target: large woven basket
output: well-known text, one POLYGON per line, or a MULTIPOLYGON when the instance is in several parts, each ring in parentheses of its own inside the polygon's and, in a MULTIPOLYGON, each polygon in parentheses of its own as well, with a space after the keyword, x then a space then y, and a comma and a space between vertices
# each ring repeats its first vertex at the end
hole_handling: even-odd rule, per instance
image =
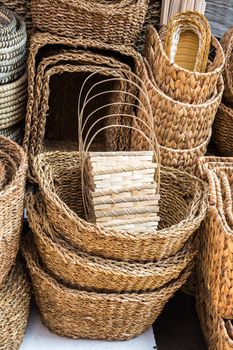
POLYGON ((217 84, 225 62, 224 54, 220 44, 216 38, 212 37, 212 46, 215 50, 215 56, 212 62, 209 62, 206 73, 192 72, 181 67, 176 64, 172 64, 165 52, 163 46, 163 44, 156 30, 151 26, 150 26, 147 33, 147 37, 145 49, 145 56, 151 68, 154 80, 160 90, 173 99, 181 102, 193 104, 199 104, 206 103, 210 98, 216 94, 217 84))
POLYGON ((120 0, 112 2, 106 1, 97 1, 93 0, 74 2, 70 2, 66 0, 56 0, 52 3, 48 0, 31 0, 31 10, 33 22, 38 28, 44 31, 71 37, 81 37, 108 43, 132 45, 134 44, 139 34, 144 21, 147 9, 147 0, 129 0, 131 1, 120 0))
POLYGON ((29 314, 30 304, 31 288, 29 278, 26 271, 25 267, 20 259, 17 259, 16 265, 12 269, 7 278, 6 282, 0 290, 0 342, 1 350, 9 350, 18 349, 23 339, 27 324, 29 314))
MULTIPOLYGON (((63 239, 62 232, 54 230, 47 217, 44 206, 38 195, 33 199, 33 195, 29 195, 27 201, 27 208, 29 224, 33 232, 35 244, 42 261, 46 267, 56 278, 61 279, 66 283, 70 285, 84 287, 82 288, 118 292, 154 290, 161 287, 170 281, 179 277, 180 274, 192 260, 195 254, 193 247, 192 242, 188 242, 183 249, 173 256, 156 262, 141 263, 116 261, 95 256, 84 253, 74 248, 63 239)), ((166 226, 166 217, 161 219, 166 226)))
POLYGON ((3 180, 3 186, 1 183, 0 210, 1 214, 0 219, 1 234, 0 249, 0 286, 4 283, 5 279, 13 264, 18 250, 23 217, 25 181, 26 176, 27 164, 26 156, 20 146, 4 137, 0 137, 0 150, 1 148, 0 161, 5 175, 3 180))
POLYGON ((80 160, 77 152, 69 153, 64 152, 41 153, 34 159, 34 175, 39 185, 46 207, 48 217, 50 222, 58 231, 62 231, 66 240, 81 250, 116 259, 146 261, 159 259, 168 257, 175 254, 182 248, 184 244, 192 235, 199 226, 205 215, 206 207, 206 186, 199 180, 185 173, 170 169, 165 169, 161 172, 160 211, 160 216, 167 215, 167 220, 164 226, 160 222, 160 229, 156 232, 141 234, 126 233, 114 230, 105 229, 100 226, 88 223, 82 219, 84 217, 82 199, 80 191, 80 160))
POLYGON ((226 32, 221 41, 221 44, 225 53, 226 57, 226 61, 223 74, 225 87, 224 93, 224 97, 229 103, 233 105, 233 62, 233 27, 226 32))
POLYGON ((229 157, 233 156, 233 107, 228 106, 223 103, 225 102, 222 102, 218 110, 213 126, 213 134, 212 138, 218 151, 224 156, 229 156, 229 157))
POLYGON ((162 288, 151 292, 137 293, 101 293, 69 288, 61 282, 60 283, 43 270, 36 253, 36 248, 28 238, 23 247, 23 253, 26 259, 33 285, 37 303, 43 322, 52 332, 65 336, 75 338, 82 338, 114 340, 123 340, 132 338, 142 333, 153 323, 160 313, 168 300, 185 281, 189 274, 189 269, 184 272, 178 279, 171 282, 162 288))

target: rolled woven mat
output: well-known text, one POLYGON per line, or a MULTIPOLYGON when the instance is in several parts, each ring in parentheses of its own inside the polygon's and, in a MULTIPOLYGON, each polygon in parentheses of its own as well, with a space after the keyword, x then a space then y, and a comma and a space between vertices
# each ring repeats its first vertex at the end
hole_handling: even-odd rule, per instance
POLYGON ((180 274, 192 260, 195 254, 191 240, 185 245, 183 249, 173 256, 156 262, 141 263, 119 261, 107 259, 84 253, 74 248, 63 239, 62 232, 54 230, 48 219, 44 205, 37 193, 34 199, 32 194, 27 197, 27 205, 29 224, 32 230, 37 250, 45 266, 56 278, 61 279, 66 283, 73 286, 79 286, 87 289, 112 292, 141 291, 153 290, 161 287, 171 280, 178 278, 180 274))
POLYGON ((217 85, 225 62, 224 53, 219 41, 212 36, 211 45, 215 50, 215 56, 213 60, 208 63, 206 71, 205 73, 194 72, 184 69, 176 64, 172 64, 169 58, 165 53, 162 42, 157 31, 151 26, 148 28, 146 44, 144 53, 150 67, 155 83, 162 92, 173 99, 181 102, 193 104, 200 104, 205 103, 213 97, 216 92, 217 85))
POLYGON ((5 167, 5 182, 4 186, 1 186, 1 192, 0 209, 1 213, 0 220, 1 231, 0 254, 0 286, 4 283, 7 275, 13 264, 18 250, 23 218, 24 198, 25 184, 27 165, 27 158, 21 147, 14 142, 2 136, 0 138, 0 147, 1 151, 0 158, 0 163, 5 167))
POLYGON ((226 32, 221 41, 221 44, 225 53, 226 57, 226 61, 223 73, 224 83, 225 84, 224 95, 225 100, 233 106, 233 27, 226 32))
POLYGON ((177 65, 190 71, 205 72, 209 54, 211 38, 211 33, 210 26, 206 18, 201 13, 194 11, 185 11, 187 12, 179 13, 171 18, 167 26, 164 44, 165 52, 172 63, 176 63, 177 65))
POLYGON ((4 6, 8 9, 14 12, 19 16, 25 21, 28 33, 29 34, 30 34, 32 27, 32 22, 30 10, 30 1, 26 0, 3 0, 5 1, 0 1, 0 6, 4 6))
POLYGON ((218 110, 213 126, 213 134, 212 138, 215 145, 217 149, 220 153, 221 155, 226 156, 232 157, 233 155, 233 109, 230 105, 226 105, 222 102, 218 110))
POLYGON ((160 217, 166 212, 167 218, 166 225, 160 223, 159 230, 146 235, 140 234, 125 233, 115 230, 106 229, 100 226, 88 223, 83 219, 84 217, 82 194, 80 190, 81 179, 80 166, 80 161, 75 152, 71 153, 54 152, 50 153, 42 153, 35 157, 33 173, 39 186, 49 220, 55 229, 62 232, 67 241, 79 249, 87 252, 106 257, 125 260, 146 261, 155 260, 168 257, 177 253, 184 245, 184 244, 192 235, 199 226, 205 215, 206 207, 206 185, 201 181, 185 173, 170 169, 165 169, 161 172, 160 211, 160 217), (179 203, 179 213, 173 209, 174 204, 177 209, 177 203, 179 203), (184 191, 190 193, 184 196, 184 191), (85 231, 85 235, 80 233, 85 231), (58 182, 54 179, 60 179, 58 182), (121 248, 127 246, 127 249, 121 248), (69 182, 69 186, 65 185, 69 182))
POLYGON ((0 30, 1 34, 0 41, 0 83, 1 85, 13 82, 22 76, 26 69, 25 58, 26 39, 27 39, 25 23, 19 16, 4 8, 0 8, 0 24, 1 22, 0 30), (24 55, 21 54, 24 53, 24 55))
POLYGON ((23 339, 27 324, 29 313, 30 306, 31 288, 29 277, 27 273, 24 265, 21 260, 22 259, 17 259, 16 263, 8 275, 5 284, 1 287, 0 292, 0 307, 1 311, 0 316, 0 338, 1 350, 9 350, 18 349, 23 339))
POLYGON ((52 3, 48 0, 31 0, 31 10, 33 22, 35 26, 44 31, 62 35, 69 37, 80 37, 107 43, 116 44, 134 45, 144 22, 148 4, 146 0, 136 0, 111 2, 107 1, 103 2, 93 0, 74 2, 70 2, 66 0, 56 0, 52 3))
POLYGON ((151 292, 137 293, 106 293, 87 291, 79 288, 73 289, 67 286, 61 281, 59 282, 48 274, 43 268, 40 262, 31 238, 28 235, 23 246, 23 251, 32 280, 36 301, 39 308, 43 323, 54 333, 65 336, 75 338, 103 339, 108 340, 124 340, 132 338, 144 332, 155 320, 161 312, 164 306, 169 299, 175 292, 185 281, 190 273, 189 268, 176 279, 172 281, 164 287, 151 292))

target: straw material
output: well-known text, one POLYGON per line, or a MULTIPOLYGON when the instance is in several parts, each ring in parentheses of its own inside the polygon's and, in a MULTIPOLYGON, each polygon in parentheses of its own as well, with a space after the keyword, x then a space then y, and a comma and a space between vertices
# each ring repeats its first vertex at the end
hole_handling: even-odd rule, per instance
MULTIPOLYGON (((62 232, 55 231, 49 221, 43 204, 38 194, 34 199, 32 194, 27 197, 27 208, 29 224, 33 232, 36 246, 44 265, 56 278, 61 279, 69 285, 78 286, 88 289, 111 291, 119 292, 124 291, 143 291, 156 289, 161 287, 173 279, 178 278, 180 274, 192 260, 195 254, 193 247, 192 242, 188 242, 183 249, 173 256, 156 262, 142 263, 116 261, 95 256, 84 253, 74 248, 63 239, 62 232)), ((166 224, 166 217, 162 222, 166 224)))
POLYGON ((30 11, 30 1, 26 0, 3 0, 5 1, 0 1, 0 6, 5 6, 10 10, 16 13, 25 21, 28 33, 30 33, 32 27, 32 23, 30 11))
POLYGON ((13 264, 19 247, 20 236, 22 225, 24 201, 24 190, 27 166, 27 161, 26 156, 22 149, 15 143, 4 137, 0 137, 0 147, 1 151, 0 156, 0 163, 5 167, 5 182, 3 186, 1 186, 0 207, 1 216, 0 217, 1 236, 0 249, 0 286, 4 283, 5 279, 13 264))
POLYGON ((233 107, 231 107, 226 105, 222 102, 218 110, 213 126, 213 134, 212 138, 218 151, 224 156, 229 156, 229 157, 233 156, 233 107))
POLYGON ((27 323, 29 314, 31 290, 30 285, 29 278, 26 272, 26 270, 21 260, 17 259, 16 265, 12 269, 8 276, 5 284, 0 290, 0 338, 1 350, 9 350, 18 349, 23 339, 26 328, 27 323))
POLYGON ((171 18, 167 26, 164 45, 166 54, 173 64, 174 62, 179 66, 191 71, 205 72, 207 64, 210 47, 211 37, 211 32, 209 23, 201 13, 194 11, 186 11, 178 14, 171 18))
POLYGON ((28 236, 27 240, 24 244, 23 251, 31 277, 37 302, 43 322, 52 332, 65 336, 75 338, 103 339, 108 340, 121 340, 133 338, 146 330, 155 320, 161 312, 164 306, 171 296, 178 290, 188 277, 189 273, 189 268, 177 279, 171 282, 162 288, 151 292, 110 294, 87 291, 79 289, 73 289, 57 281, 44 271, 39 262, 35 247, 28 236))
POLYGON ((215 58, 208 64, 206 73, 192 72, 181 67, 176 64, 172 64, 164 50, 162 42, 156 30, 151 26, 150 26, 147 33, 147 39, 144 54, 150 66, 155 83, 162 92, 173 99, 184 103, 197 104, 205 103, 215 95, 218 81, 224 65, 225 61, 223 50, 219 42, 213 36, 211 42, 212 46, 215 50, 215 58))
POLYGON ((148 5, 146 0, 132 0, 128 1, 122 0, 110 2, 106 1, 98 2, 94 0, 82 1, 77 2, 64 0, 56 0, 52 3, 48 0, 31 0, 31 10, 33 22, 38 28, 46 32, 57 33, 69 37, 81 37, 108 43, 117 44, 134 45, 139 34, 144 21, 148 5))
POLYGON ((206 205, 206 186, 199 180, 185 173, 169 169, 165 169, 161 172, 160 209, 160 217, 166 212, 167 218, 166 227, 160 223, 159 230, 144 234, 142 233, 130 233, 112 230, 88 223, 84 219, 83 202, 82 198, 81 187, 80 160, 77 152, 69 153, 55 152, 53 153, 42 153, 35 157, 34 164, 34 175, 39 185, 42 196, 45 203, 47 214, 50 222, 59 232, 63 232, 64 238, 71 244, 81 250, 106 257, 118 259, 144 261, 155 260, 168 257, 175 254, 182 248, 184 244, 192 235, 199 226, 205 215, 206 205))
POLYGON ((226 57, 226 61, 223 74, 225 87, 224 93, 224 97, 226 101, 233 105, 233 54, 233 27, 226 32, 221 41, 221 44, 225 53, 226 57))
POLYGON ((22 141, 23 136, 22 127, 21 123, 14 126, 10 128, 0 130, 0 135, 3 136, 7 137, 13 141, 17 142, 19 145, 22 141))

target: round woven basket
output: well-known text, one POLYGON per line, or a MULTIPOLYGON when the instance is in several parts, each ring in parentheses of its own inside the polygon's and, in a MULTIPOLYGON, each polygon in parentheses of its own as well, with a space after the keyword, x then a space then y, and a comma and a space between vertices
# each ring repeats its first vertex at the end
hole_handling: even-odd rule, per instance
POLYGON ((46 208, 48 218, 51 223, 58 231, 63 232, 64 237, 67 241, 81 250, 111 258, 126 260, 143 261, 155 260, 168 257, 177 253, 191 236, 199 226, 205 215, 206 207, 206 185, 201 181, 196 178, 184 173, 171 169, 165 169, 161 172, 160 211, 160 216, 167 215, 166 225, 160 225, 159 231, 143 234, 129 233, 112 230, 93 224, 88 223, 84 219, 82 196, 80 189, 81 180, 80 176, 80 160, 77 152, 68 153, 56 152, 42 153, 35 157, 33 170, 35 178, 39 185, 46 208), (65 185, 69 182, 69 186, 65 185))
POLYGON ((4 103, 4 99, 13 98, 11 99, 15 98, 16 95, 22 92, 22 90, 27 90, 27 73, 24 74, 24 75, 17 80, 11 83, 0 86, 0 100, 3 104, 4 103))
POLYGON ((233 27, 226 32, 221 41, 221 44, 225 53, 226 59, 226 61, 223 73, 224 83, 225 87, 224 92, 224 96, 225 100, 229 102, 231 104, 233 104, 233 53, 233 27))
POLYGON ((16 13, 25 21, 28 32, 29 34, 30 32, 32 27, 32 23, 30 11, 30 1, 26 0, 3 0, 5 1, 0 1, 0 5, 6 6, 8 9, 16 13))
POLYGON ((179 277, 180 274, 192 260, 195 254, 193 247, 192 242, 188 242, 182 250, 172 257, 154 262, 145 263, 123 262, 102 258, 84 253, 74 248, 63 239, 62 233, 54 230, 48 220, 43 203, 37 194, 35 198, 31 193, 27 199, 27 210, 29 223, 34 235, 34 240, 39 254, 45 266, 56 278, 61 279, 66 283, 70 285, 84 287, 82 288, 118 292, 154 290, 161 287, 170 281, 179 277))
POLYGON ((160 90, 165 94, 175 100, 186 103, 193 104, 200 104, 205 103, 213 97, 216 92, 216 87, 224 65, 225 61, 223 50, 218 40, 213 37, 212 40, 212 46, 215 50, 215 56, 213 61, 208 64, 206 73, 192 72, 181 67, 174 63, 172 64, 165 52, 163 46, 163 44, 156 30, 151 26, 150 26, 147 33, 147 38, 145 50, 145 56, 150 66, 154 80, 160 90))
POLYGON ((43 322, 53 332, 67 337, 78 338, 100 339, 111 340, 124 340, 132 338, 144 332, 156 319, 171 296, 178 290, 188 277, 189 273, 189 268, 177 279, 171 282, 162 288, 151 292, 137 293, 105 293, 89 292, 84 290, 67 288, 61 281, 60 283, 43 270, 36 253, 36 249, 29 236, 23 246, 23 251, 31 277, 37 302, 43 322))
POLYGON ((0 307, 1 311, 0 316, 0 338, 1 350, 18 349, 23 339, 27 324, 29 314, 30 304, 31 291, 29 277, 23 264, 18 258, 16 264, 12 269, 8 276, 5 284, 0 290, 0 307))
POLYGON ((233 155, 233 107, 231 108, 232 107, 226 105, 222 102, 218 110, 213 126, 213 134, 212 138, 215 144, 217 149, 223 156, 227 156, 232 157, 233 155))
POLYGON ((22 142, 23 134, 22 127, 21 123, 17 124, 17 125, 10 128, 2 129, 0 129, 0 135, 3 136, 4 136, 19 144, 22 142))
POLYGON ((24 195, 27 164, 27 158, 21 147, 7 138, 0 136, 0 144, 1 152, 0 161, 5 167, 6 184, 1 189, 0 212, 1 210, 0 222, 1 230, 0 253, 0 286, 3 283, 14 262, 19 246, 20 235, 22 226, 24 202, 24 195))
POLYGON ((39 29, 53 33, 71 37, 76 37, 80 36, 86 38, 103 42, 118 44, 134 45, 144 21, 148 5, 146 0, 132 0, 128 1, 122 0, 112 2, 106 1, 98 2, 93 0, 74 2, 70 2, 66 0, 56 0, 52 3, 48 0, 31 0, 31 10, 33 22, 39 29))

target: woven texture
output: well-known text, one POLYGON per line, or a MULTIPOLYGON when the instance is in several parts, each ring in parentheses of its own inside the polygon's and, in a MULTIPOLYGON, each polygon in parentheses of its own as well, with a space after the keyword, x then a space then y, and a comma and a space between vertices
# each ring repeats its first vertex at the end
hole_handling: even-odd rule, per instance
POLYGON ((81 250, 107 257, 128 260, 148 261, 168 257, 177 253, 191 236, 199 226, 205 215, 206 205, 206 187, 198 179, 181 172, 169 169, 164 170, 161 174, 160 207, 160 217, 164 211, 169 219, 166 227, 161 225, 159 230, 144 234, 130 233, 107 229, 88 223, 82 219, 84 217, 82 196, 80 192, 80 187, 81 179, 79 174, 80 162, 77 152, 69 153, 56 152, 40 154, 34 159, 34 175, 38 183, 46 206, 47 214, 50 222, 58 231, 62 231, 66 240, 81 250), (177 206, 180 211, 178 215, 177 206))
POLYGON ((30 298, 31 294, 29 278, 26 272, 26 270, 22 262, 17 258, 17 262, 7 277, 7 280, 5 284, 0 290, 0 341, 1 350, 9 350, 18 349, 23 339, 27 324, 29 312, 30 304, 30 298))
POLYGON ((184 69, 176 64, 171 64, 171 62, 164 50, 162 42, 156 30, 151 25, 148 30, 145 51, 145 56, 151 68, 154 80, 160 90, 165 94, 175 100, 186 103, 195 104, 200 104, 205 103, 215 95, 218 81, 224 65, 225 60, 223 51, 219 42, 214 38, 212 38, 212 46, 215 50, 215 56, 212 62, 209 62, 206 73, 192 72, 184 69))
POLYGON ((229 157, 233 156, 233 108, 230 108, 232 107, 226 105, 222 102, 218 110, 213 126, 213 134, 212 138, 218 151, 224 156, 229 156, 229 157))
POLYGON ((19 242, 22 225, 24 202, 24 190, 27 165, 26 155, 21 148, 15 143, 3 137, 0 137, 0 146, 1 150, 0 157, 0 163, 4 171, 4 176, 1 180, 0 188, 1 187, 0 209, 1 213, 0 220, 1 233, 0 250, 0 286, 4 283, 5 279, 13 264, 19 247, 19 242))
POLYGON ((6 7, 10 10, 16 13, 25 21, 28 33, 30 33, 32 27, 32 23, 30 9, 30 0, 3 0, 5 1, 0 1, 0 6, 4 6, 6 7))
POLYGON ((80 1, 55 0, 52 4, 49 0, 31 0, 31 10, 33 22, 38 28, 46 32, 57 33, 69 37, 81 37, 108 43, 119 44, 134 45, 139 34, 144 21, 147 9, 147 0, 129 0, 131 1, 120 0, 111 2, 107 1, 102 1, 98 2, 94 0, 80 1))
POLYGON ((143 293, 127 293, 111 294, 91 292, 83 290, 69 288, 63 284, 58 282, 44 271, 39 262, 35 247, 27 236, 27 240, 24 244, 23 251, 32 280, 37 303, 44 323, 51 331, 60 335, 76 338, 81 338, 119 340, 129 339, 142 333, 153 323, 160 313, 168 300, 181 286, 185 281, 190 273, 188 268, 178 279, 173 281, 162 288, 151 292, 143 293))
POLYGON ((231 104, 233 104, 232 99, 233 101, 233 27, 226 32, 221 41, 221 44, 223 48, 224 52, 226 56, 226 61, 223 74, 225 87, 224 94, 224 98, 231 104))

